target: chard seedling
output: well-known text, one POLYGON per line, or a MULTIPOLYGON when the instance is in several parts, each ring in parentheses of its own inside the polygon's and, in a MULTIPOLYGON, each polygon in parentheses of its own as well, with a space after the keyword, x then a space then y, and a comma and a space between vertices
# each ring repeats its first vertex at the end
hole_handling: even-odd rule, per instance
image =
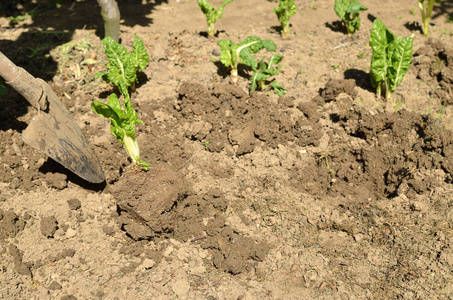
POLYGON ((213 8, 212 5, 209 4, 207 0, 197 0, 198 4, 200 7, 202 11, 206 16, 207 24, 208 22, 208 27, 207 32, 209 37, 213 37, 215 33, 215 22, 222 17, 225 6, 233 1, 234 0, 224 0, 223 2, 218 9, 213 8))
POLYGON ((113 93, 109 96, 107 104, 97 100, 94 100, 91 105, 93 112, 110 120, 111 124, 110 129, 114 137, 123 144, 127 153, 134 163, 139 165, 144 171, 148 170, 150 163, 145 162, 140 159, 140 151, 135 132, 135 125, 143 123, 138 117, 136 112, 132 106, 128 94, 126 94, 123 102, 124 110, 121 106, 120 102, 116 94, 113 93))
POLYGON ((290 18, 296 14, 296 7, 295 0, 280 0, 278 8, 274 8, 274 11, 277 16, 282 28, 281 33, 281 34, 283 38, 287 38, 290 32, 290 24, 289 22, 290 18))
POLYGON ((270 51, 275 51, 276 47, 275 43, 270 40, 261 40, 259 37, 249 36, 243 41, 237 44, 230 40, 222 40, 218 41, 218 45, 219 45, 221 49, 220 58, 221 63, 226 67, 231 69, 230 73, 231 75, 231 81, 236 84, 238 80, 238 66, 239 62, 242 62, 249 66, 256 64, 256 60, 254 58, 251 54, 256 53, 264 48, 270 51))
POLYGON ((385 27, 381 20, 377 19, 374 22, 371 30, 369 43, 372 48, 373 52, 371 60, 371 73, 370 71, 371 82, 373 86, 376 89, 379 99, 383 93, 385 99, 389 99, 391 94, 402 81, 412 61, 413 39, 410 37, 403 38, 400 36, 395 37, 393 33, 385 27))
POLYGON ((361 4, 356 0, 335 0, 334 10, 338 16, 344 23, 347 29, 348 35, 354 34, 358 30, 360 29, 360 17, 359 15, 361 10, 367 10, 367 7, 361 4))
POLYGON ((283 58, 284 57, 280 55, 275 54, 270 57, 270 59, 268 63, 265 62, 265 57, 257 64, 250 66, 254 72, 251 78, 252 83, 250 89, 250 95, 253 91, 258 90, 262 91, 269 87, 272 87, 275 93, 280 96, 283 96, 288 91, 282 85, 278 83, 275 79, 268 84, 265 83, 269 78, 279 73, 279 66, 283 58))
POLYGON ((435 3, 441 3, 442 0, 419 0, 419 7, 421 14, 422 21, 423 27, 423 32, 426 37, 428 34, 429 26, 429 22, 431 18, 432 11, 435 3))
POLYGON ((108 71, 102 71, 95 74, 95 78, 102 78, 107 82, 111 82, 120 89, 121 92, 124 96, 128 91, 129 86, 131 91, 135 91, 135 84, 137 81, 137 72, 142 71, 150 60, 142 40, 135 34, 135 39, 133 45, 132 52, 128 52, 126 48, 109 37, 104 38, 102 41, 109 63, 108 64, 108 71))

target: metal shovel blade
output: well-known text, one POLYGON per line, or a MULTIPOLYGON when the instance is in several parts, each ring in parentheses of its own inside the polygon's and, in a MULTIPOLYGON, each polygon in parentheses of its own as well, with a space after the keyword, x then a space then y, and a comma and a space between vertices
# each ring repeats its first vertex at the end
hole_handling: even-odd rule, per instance
POLYGON ((93 183, 100 183, 105 180, 105 176, 98 160, 77 124, 66 109, 50 86, 45 81, 34 77, 22 68, 18 67, 0 51, 0 76, 4 78, 6 83, 12 87, 24 97, 31 105, 37 109, 37 114, 23 133, 23 140, 32 147, 44 153, 82 178, 93 183))
POLYGON ((104 182, 105 178, 101 165, 90 147, 88 142, 77 124, 54 92, 46 82, 40 80, 43 87, 43 93, 42 97, 46 97, 48 108, 44 111, 38 111, 36 116, 32 120, 27 128, 22 133, 23 140, 32 147, 44 153, 65 167, 89 182, 96 183, 104 182))

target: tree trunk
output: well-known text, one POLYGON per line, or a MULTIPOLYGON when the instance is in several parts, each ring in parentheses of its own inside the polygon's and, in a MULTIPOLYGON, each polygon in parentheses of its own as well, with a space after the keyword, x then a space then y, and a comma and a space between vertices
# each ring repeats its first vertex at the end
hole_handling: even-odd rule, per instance
POLYGON ((105 32, 105 36, 109 36, 117 42, 119 41, 119 30, 120 14, 118 6, 115 0, 97 0, 101 8, 101 14, 103 18, 104 22, 105 32))

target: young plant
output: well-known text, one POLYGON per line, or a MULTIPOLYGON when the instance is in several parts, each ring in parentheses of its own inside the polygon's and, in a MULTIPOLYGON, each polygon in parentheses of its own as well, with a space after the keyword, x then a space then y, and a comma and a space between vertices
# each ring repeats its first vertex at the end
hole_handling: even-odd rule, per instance
POLYGON ((361 10, 367 10, 367 7, 361 4, 356 0, 335 0, 334 10, 338 16, 344 23, 347 29, 348 35, 354 34, 358 30, 360 29, 360 17, 359 15, 361 10))
POLYGON ((238 63, 242 62, 249 66, 256 64, 256 60, 254 58, 251 54, 256 53, 264 48, 270 51, 275 51, 276 47, 275 43, 270 40, 261 40, 259 37, 249 36, 243 41, 237 44, 230 40, 222 40, 218 41, 218 45, 219 45, 221 49, 220 58, 221 63, 226 67, 231 69, 230 74, 232 82, 236 84, 238 80, 238 63))
POLYGON ((128 94, 125 95, 124 103, 124 111, 116 94, 113 93, 109 96, 107 104, 97 100, 94 100, 91 105, 93 112, 110 120, 111 124, 110 129, 115 138, 124 145, 125 150, 134 163, 139 165, 144 171, 148 170, 150 163, 145 162, 140 159, 140 151, 135 132, 135 125, 143 123, 138 117, 136 112, 132 106, 128 94))
POLYGON ((435 3, 441 3, 442 0, 419 0, 419 7, 421 14, 422 21, 423 27, 423 32, 426 37, 428 34, 429 26, 429 22, 431 18, 432 11, 435 3))
POLYGON ((264 62, 265 57, 257 64, 251 66, 254 73, 251 79, 252 83, 250 89, 250 95, 253 91, 258 90, 262 91, 271 86, 277 95, 282 96, 288 91, 280 84, 274 79, 268 84, 265 83, 269 78, 279 73, 279 66, 283 58, 284 57, 280 55, 275 54, 270 57, 269 63, 264 62))
POLYGON ((120 89, 121 92, 124 96, 128 91, 129 86, 131 91, 135 91, 135 84, 137 81, 137 72, 142 71, 150 60, 142 40, 135 34, 135 40, 133 44, 132 53, 128 52, 126 48, 115 41, 110 37, 105 37, 102 41, 109 63, 108 64, 108 71, 102 71, 95 74, 95 78, 102 78, 107 82, 111 82, 120 89))
POLYGON ((371 60, 371 70, 370 74, 372 86, 376 89, 379 99, 383 93, 385 99, 389 99, 392 93, 402 81, 412 61, 413 39, 410 37, 403 38, 400 36, 395 37, 393 33, 387 29, 380 19, 375 19, 371 30, 369 43, 372 48, 373 52, 371 60))
POLYGON ((222 17, 224 8, 227 4, 231 3, 234 0, 224 0, 223 2, 217 10, 210 5, 207 0, 197 0, 198 4, 200 7, 202 11, 206 16, 208 27, 207 32, 209 37, 213 37, 215 33, 215 22, 222 17))
POLYGON ((287 38, 289 34, 290 30, 290 24, 289 22, 290 18, 296 14, 296 7, 295 0, 280 0, 278 8, 274 8, 274 11, 277 16, 282 28, 281 34, 283 38, 287 38))

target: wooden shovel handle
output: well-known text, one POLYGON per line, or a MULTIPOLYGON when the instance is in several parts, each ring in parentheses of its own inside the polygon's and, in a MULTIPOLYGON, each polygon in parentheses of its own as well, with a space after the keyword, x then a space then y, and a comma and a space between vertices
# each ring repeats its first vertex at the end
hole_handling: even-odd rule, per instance
POLYGON ((45 110, 48 104, 42 88, 41 82, 34 77, 32 75, 22 68, 17 66, 12 62, 0 51, 0 76, 4 79, 6 83, 12 87, 24 97, 31 105, 39 110, 45 110))

